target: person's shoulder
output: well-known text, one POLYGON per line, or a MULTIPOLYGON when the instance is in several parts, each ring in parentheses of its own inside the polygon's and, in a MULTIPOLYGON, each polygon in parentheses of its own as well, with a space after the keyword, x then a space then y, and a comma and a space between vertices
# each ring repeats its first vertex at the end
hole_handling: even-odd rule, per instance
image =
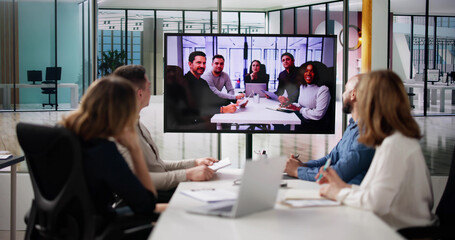
POLYGON ((222 71, 221 74, 223 78, 230 78, 229 74, 225 73, 227 72, 222 71))
POLYGON ((401 152, 402 151, 411 152, 421 147, 420 146, 418 139, 408 137, 404 135, 400 132, 399 131, 395 131, 394 133, 385 138, 380 146, 381 148, 394 149, 401 152))
POLYGON ((323 85, 321 86, 320 86, 318 91, 321 93, 325 92, 329 92, 329 88, 327 86, 323 85))

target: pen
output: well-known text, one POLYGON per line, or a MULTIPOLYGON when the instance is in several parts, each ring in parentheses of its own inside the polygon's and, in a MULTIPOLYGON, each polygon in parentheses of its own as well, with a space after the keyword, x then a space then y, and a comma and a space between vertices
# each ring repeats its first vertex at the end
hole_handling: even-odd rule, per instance
POLYGON ((304 163, 299 159, 298 159, 300 155, 298 154, 294 154, 294 158, 299 161, 300 164, 298 165, 304 166, 304 163))
MULTIPOLYGON (((331 158, 329 158, 326 162, 323 168, 323 171, 327 171, 327 168, 330 166, 331 162, 331 158)), ((319 182, 322 178, 322 176, 324 175, 320 174, 316 182, 319 182)))

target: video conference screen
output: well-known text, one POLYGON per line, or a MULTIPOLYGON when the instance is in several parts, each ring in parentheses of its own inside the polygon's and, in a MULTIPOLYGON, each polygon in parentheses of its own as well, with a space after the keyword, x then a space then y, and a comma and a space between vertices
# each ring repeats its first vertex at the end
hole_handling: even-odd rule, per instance
POLYGON ((164 132, 245 133, 308 133, 333 134, 335 127, 336 69, 336 36, 322 35, 258 35, 198 34, 179 34, 165 33, 164 57, 165 61, 164 88, 164 132))

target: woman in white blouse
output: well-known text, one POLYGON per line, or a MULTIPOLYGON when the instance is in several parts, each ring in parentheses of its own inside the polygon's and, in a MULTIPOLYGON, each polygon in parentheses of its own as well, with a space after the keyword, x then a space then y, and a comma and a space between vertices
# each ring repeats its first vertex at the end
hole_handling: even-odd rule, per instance
POLYGON ((365 81, 360 82, 357 92, 359 119, 359 130, 360 134, 358 141, 366 145, 375 147, 376 151, 370 167, 361 185, 349 185, 342 181, 334 170, 330 168, 326 171, 319 170, 324 176, 319 183, 329 183, 321 187, 320 191, 321 195, 340 202, 345 205, 357 207, 372 211, 394 229, 398 229, 407 227, 431 225, 434 219, 431 211, 433 204, 433 197, 430 176, 419 144, 420 134, 419 127, 411 115, 409 101, 401 79, 395 73, 385 70, 369 73, 365 81))
POLYGON ((291 104, 288 98, 283 96, 279 96, 279 100, 283 107, 298 110, 303 118, 302 121, 311 120, 321 120, 325 115, 329 106, 331 97, 330 92, 328 87, 320 84, 319 77, 316 73, 315 65, 311 62, 308 62, 299 67, 298 74, 298 81, 300 84, 300 86, 297 104, 291 104))

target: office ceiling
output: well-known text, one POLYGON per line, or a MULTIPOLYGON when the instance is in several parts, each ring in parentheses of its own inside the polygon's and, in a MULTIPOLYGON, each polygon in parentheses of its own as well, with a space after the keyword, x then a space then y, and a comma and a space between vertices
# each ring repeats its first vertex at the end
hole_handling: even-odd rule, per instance
MULTIPOLYGON (((206 10, 217 10, 217 0, 127 0, 97 0, 100 8, 117 8, 150 9, 206 10)), ((327 2, 332 0, 246 0, 226 0, 222 1, 222 9, 226 11, 232 10, 239 11, 264 11, 287 8, 327 2)), ((390 0, 391 4, 391 11, 397 14, 410 14, 421 15, 425 14, 425 0, 390 0)), ((430 0, 430 15, 437 15, 455 16, 455 0, 430 0)), ((359 11, 361 7, 361 0, 350 0, 350 10, 355 11, 359 11)))

